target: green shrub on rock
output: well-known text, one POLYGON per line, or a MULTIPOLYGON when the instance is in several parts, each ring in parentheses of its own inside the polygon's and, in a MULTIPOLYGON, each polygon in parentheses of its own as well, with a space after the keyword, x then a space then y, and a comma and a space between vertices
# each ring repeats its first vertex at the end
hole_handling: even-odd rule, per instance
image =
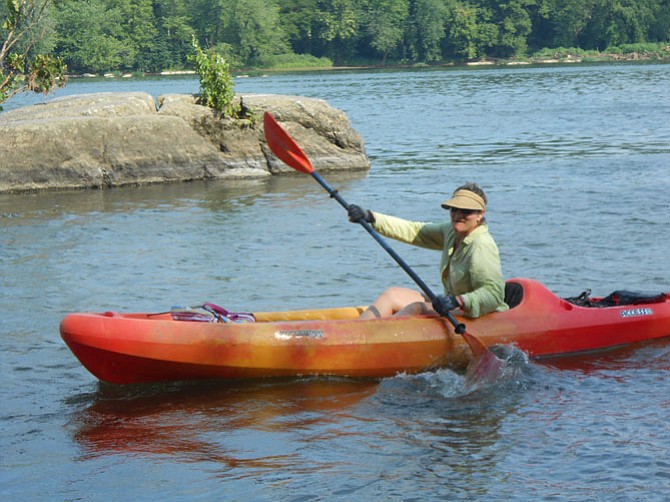
POLYGON ((195 69, 199 76, 200 86, 200 103, 221 112, 225 116, 231 116, 234 112, 233 102, 235 94, 234 89, 234 82, 231 74, 229 65, 223 56, 213 51, 205 52, 200 46, 194 35, 192 41, 195 52, 189 59, 194 65, 195 69))

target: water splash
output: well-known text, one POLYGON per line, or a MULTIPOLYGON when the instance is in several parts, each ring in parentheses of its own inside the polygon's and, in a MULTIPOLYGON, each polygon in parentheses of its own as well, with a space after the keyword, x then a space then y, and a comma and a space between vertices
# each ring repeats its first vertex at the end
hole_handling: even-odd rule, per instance
POLYGON ((461 406, 464 398, 468 401, 477 400, 490 401, 487 397, 481 396, 491 394, 497 396, 500 390, 511 385, 523 388, 532 380, 533 367, 526 353, 513 346, 507 345, 491 346, 491 351, 500 363, 495 374, 486 373, 487 368, 483 368, 486 378, 481 378, 482 369, 477 360, 467 368, 465 375, 448 368, 416 374, 402 374, 382 381, 375 395, 375 400, 386 407, 390 406, 400 410, 433 405, 443 409, 453 406, 457 409, 461 406))
POLYGON ((527 370, 530 364, 529 359, 527 354, 516 347, 511 345, 497 345, 490 348, 490 352, 474 358, 468 366, 464 379, 464 388, 468 393, 483 388, 519 379, 527 370))

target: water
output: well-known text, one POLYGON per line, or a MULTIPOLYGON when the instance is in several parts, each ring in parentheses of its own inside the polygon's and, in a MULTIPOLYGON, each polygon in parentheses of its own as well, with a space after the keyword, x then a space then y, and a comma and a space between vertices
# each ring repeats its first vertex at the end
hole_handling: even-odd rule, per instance
MULTIPOLYGON (((446 371, 372 381, 329 379, 164 384, 123 387, 100 384, 80 366, 59 338, 58 323, 67 312, 93 310, 146 311, 209 300, 239 311, 365 304, 388 284, 412 285, 404 273, 359 226, 348 224, 343 210, 307 175, 260 181, 205 182, 117 189, 0 196, 0 375, 0 494, 3 499, 96 500, 216 499, 249 500, 666 500, 670 489, 670 344, 663 341, 593 356, 530 364, 517 357, 515 378, 466 392, 462 375, 446 371)), ((505 276, 533 276, 562 296, 573 296, 588 288, 601 295, 621 288, 670 292, 667 245, 670 234, 670 65, 605 65, 473 70, 320 72, 237 79, 237 92, 272 92, 320 97, 345 111, 365 140, 373 168, 369 174, 323 174, 348 201, 409 218, 432 219, 445 216, 438 204, 457 186, 472 179, 486 188, 490 201, 487 217, 501 250, 505 276)), ((59 95, 114 90, 145 90, 153 94, 197 91, 197 79, 172 77, 143 80, 72 81, 59 95)), ((437 291, 437 254, 394 243, 393 248, 437 291)), ((7 109, 42 99, 27 95, 9 103, 7 109)))

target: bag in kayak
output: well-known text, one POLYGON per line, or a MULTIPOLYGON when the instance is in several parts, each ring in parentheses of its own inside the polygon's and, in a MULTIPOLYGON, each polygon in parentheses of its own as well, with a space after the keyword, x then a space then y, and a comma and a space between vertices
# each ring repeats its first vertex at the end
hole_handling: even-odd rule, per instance
POLYGON ((257 321, 252 313, 231 312, 215 304, 207 302, 201 305, 192 307, 172 307, 170 312, 174 320, 183 321, 206 322, 235 323, 248 323, 257 321))
POLYGON ((634 292, 622 290, 617 290, 606 297, 600 300, 593 302, 592 306, 598 308, 614 306, 637 305, 657 303, 665 301, 666 297, 666 293, 654 293, 634 292))
POLYGON ((591 290, 587 289, 576 297, 566 298, 565 300, 576 305, 584 307, 602 308, 615 306, 638 305, 664 302, 667 296, 666 293, 655 293, 635 292, 623 290, 618 290, 603 298, 597 299, 590 298, 591 290))

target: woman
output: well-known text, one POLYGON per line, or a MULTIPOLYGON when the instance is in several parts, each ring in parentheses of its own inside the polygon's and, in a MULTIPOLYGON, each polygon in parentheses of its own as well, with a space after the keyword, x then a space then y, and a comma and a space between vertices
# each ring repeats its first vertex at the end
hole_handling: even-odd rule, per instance
POLYGON ((443 316, 458 307, 466 317, 475 318, 489 313, 507 310, 508 306, 504 302, 504 282, 498 248, 488 229, 485 219, 487 198, 483 190, 476 183, 468 183, 456 189, 451 198, 443 203, 442 207, 450 211, 450 221, 439 223, 427 223, 410 221, 364 209, 355 205, 350 206, 348 212, 350 221, 357 222, 362 218, 372 224, 373 228, 381 234, 403 242, 431 249, 442 250, 440 271, 445 294, 437 296, 432 303, 419 291, 400 287, 389 287, 361 316, 362 320, 393 315, 438 314, 443 316))

